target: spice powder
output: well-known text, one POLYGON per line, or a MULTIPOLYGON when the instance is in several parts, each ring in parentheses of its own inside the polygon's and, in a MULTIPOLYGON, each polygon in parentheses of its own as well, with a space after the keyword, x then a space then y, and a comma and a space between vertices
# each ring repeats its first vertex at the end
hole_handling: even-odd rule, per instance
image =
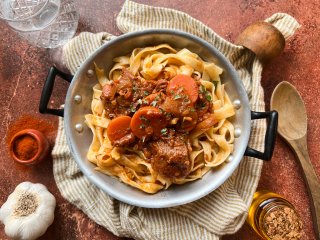
POLYGON ((37 154, 38 150, 38 144, 36 140, 36 139, 29 135, 22 135, 15 140, 13 146, 13 151, 17 158, 21 160, 27 160, 31 159, 37 154))
POLYGON ((10 142, 12 138, 16 133, 20 131, 28 128, 31 129, 35 129, 41 132, 47 137, 49 141, 53 144, 54 142, 56 131, 57 130, 55 125, 53 122, 43 118, 40 118, 36 116, 25 114, 15 121, 10 124, 7 133, 7 141, 8 149, 10 149, 10 142))

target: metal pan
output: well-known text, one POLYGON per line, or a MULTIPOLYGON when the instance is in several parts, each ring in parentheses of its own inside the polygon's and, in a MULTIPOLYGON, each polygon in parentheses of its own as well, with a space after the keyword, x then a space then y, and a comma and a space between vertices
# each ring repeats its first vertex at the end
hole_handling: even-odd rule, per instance
POLYGON ((73 157, 81 170, 91 182, 111 196, 119 200, 132 205, 149 208, 159 208, 170 207, 185 204, 196 200, 208 194, 218 188, 235 170, 245 155, 265 160, 270 160, 274 149, 278 117, 276 111, 266 112, 250 112, 249 101, 245 89, 235 69, 226 58, 219 51, 202 39, 184 32, 173 30, 147 30, 123 35, 105 44, 95 51, 80 67, 75 75, 71 76, 60 71, 55 68, 51 68, 44 86, 40 102, 40 112, 57 115, 63 117, 67 141, 73 157), (232 121, 236 129, 237 135, 234 145, 234 151, 229 161, 222 166, 206 174, 202 179, 182 185, 172 186, 167 190, 151 195, 129 186, 115 179, 94 170, 95 166, 86 159, 86 154, 92 139, 92 132, 84 123, 84 114, 91 113, 92 87, 97 83, 97 79, 93 71, 95 62, 99 67, 104 67, 107 74, 113 65, 112 59, 118 56, 129 54, 134 48, 157 45, 165 42, 178 49, 187 48, 207 61, 214 62, 224 69, 222 80, 231 99, 240 106, 232 121), (262 118, 268 119, 267 129, 265 137, 265 152, 260 152, 247 146, 249 140, 252 120, 262 118), (47 107, 52 91, 56 74, 71 83, 67 93, 64 109, 51 109, 47 107))

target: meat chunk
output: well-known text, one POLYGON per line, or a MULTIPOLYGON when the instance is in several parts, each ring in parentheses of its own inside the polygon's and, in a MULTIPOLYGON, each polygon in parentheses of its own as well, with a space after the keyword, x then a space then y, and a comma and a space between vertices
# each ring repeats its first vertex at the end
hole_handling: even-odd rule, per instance
POLYGON ((136 81, 134 83, 134 89, 133 100, 134 102, 147 96, 152 93, 156 85, 156 81, 152 80, 147 80, 140 77, 137 77, 136 81))
POLYGON ((166 91, 168 85, 168 81, 165 79, 159 79, 156 83, 156 85, 154 91, 154 92, 158 92, 162 91, 165 92, 165 89, 166 91))
POLYGON ((150 143, 152 155, 151 162, 152 168, 157 172, 164 177, 171 179, 177 179, 186 177, 190 171, 191 167, 191 161, 189 157, 189 151, 187 142, 185 138, 181 135, 176 135, 175 137, 169 140, 170 141, 161 139, 150 143))
POLYGON ((183 94, 176 96, 172 95, 167 96, 163 102, 160 106, 160 107, 164 112, 169 113, 174 117, 179 119, 178 123, 176 125, 176 130, 183 132, 190 131, 196 126, 198 118, 198 115, 194 108, 187 97, 183 94))
POLYGON ((103 101, 110 101, 114 100, 116 92, 117 92, 117 88, 115 84, 113 84, 115 83, 111 81, 104 85, 104 86, 102 90, 101 99, 103 101))
POLYGON ((135 138, 136 139, 133 133, 131 132, 129 133, 120 139, 113 142, 113 146, 120 147, 125 147, 135 142, 135 138))
POLYGON ((132 97, 133 91, 133 87, 134 75, 133 75, 125 68, 123 68, 122 70, 121 77, 120 76, 119 80, 116 80, 117 86, 117 91, 119 95, 124 97, 124 99, 129 99, 132 97))
POLYGON ((119 79, 111 81, 104 86, 102 90, 101 99, 103 101, 107 116, 110 118, 114 118, 121 115, 130 115, 130 107, 133 97, 133 89, 135 77, 125 68, 123 68, 119 79))
POLYGON ((196 127, 198 119, 198 115, 197 112, 194 112, 190 111, 180 122, 177 129, 178 131, 185 132, 190 131, 196 127))
POLYGON ((213 112, 212 101, 208 100, 206 97, 204 92, 200 92, 199 95, 199 97, 196 103, 195 104, 195 108, 198 114, 199 122, 204 120, 205 119, 205 115, 209 113, 209 114, 213 112))

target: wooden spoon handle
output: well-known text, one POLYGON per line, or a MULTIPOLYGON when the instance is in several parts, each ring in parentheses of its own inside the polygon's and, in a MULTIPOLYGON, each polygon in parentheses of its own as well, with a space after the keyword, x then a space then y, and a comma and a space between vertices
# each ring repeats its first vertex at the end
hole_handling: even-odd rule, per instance
POLYGON ((303 172, 308 191, 308 193, 311 198, 310 200, 311 204, 311 209, 313 220, 314 229, 318 240, 320 237, 320 183, 318 179, 315 171, 311 163, 308 152, 307 147, 306 137, 305 137, 296 140, 292 140, 288 141, 294 150, 303 170, 303 172))

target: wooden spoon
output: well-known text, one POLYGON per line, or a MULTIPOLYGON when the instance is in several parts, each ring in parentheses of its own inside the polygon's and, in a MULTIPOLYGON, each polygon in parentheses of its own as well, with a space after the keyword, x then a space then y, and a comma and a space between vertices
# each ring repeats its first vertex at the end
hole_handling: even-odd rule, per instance
POLYGON ((295 87, 287 82, 284 81, 278 84, 273 93, 271 99, 271 109, 279 112, 278 132, 287 142, 291 147, 295 153, 297 158, 299 161, 302 168, 309 195, 311 198, 311 208, 315 232, 318 240, 320 237, 319 233, 320 227, 320 184, 314 169, 309 158, 307 146, 307 116, 305 107, 302 99, 295 87))

